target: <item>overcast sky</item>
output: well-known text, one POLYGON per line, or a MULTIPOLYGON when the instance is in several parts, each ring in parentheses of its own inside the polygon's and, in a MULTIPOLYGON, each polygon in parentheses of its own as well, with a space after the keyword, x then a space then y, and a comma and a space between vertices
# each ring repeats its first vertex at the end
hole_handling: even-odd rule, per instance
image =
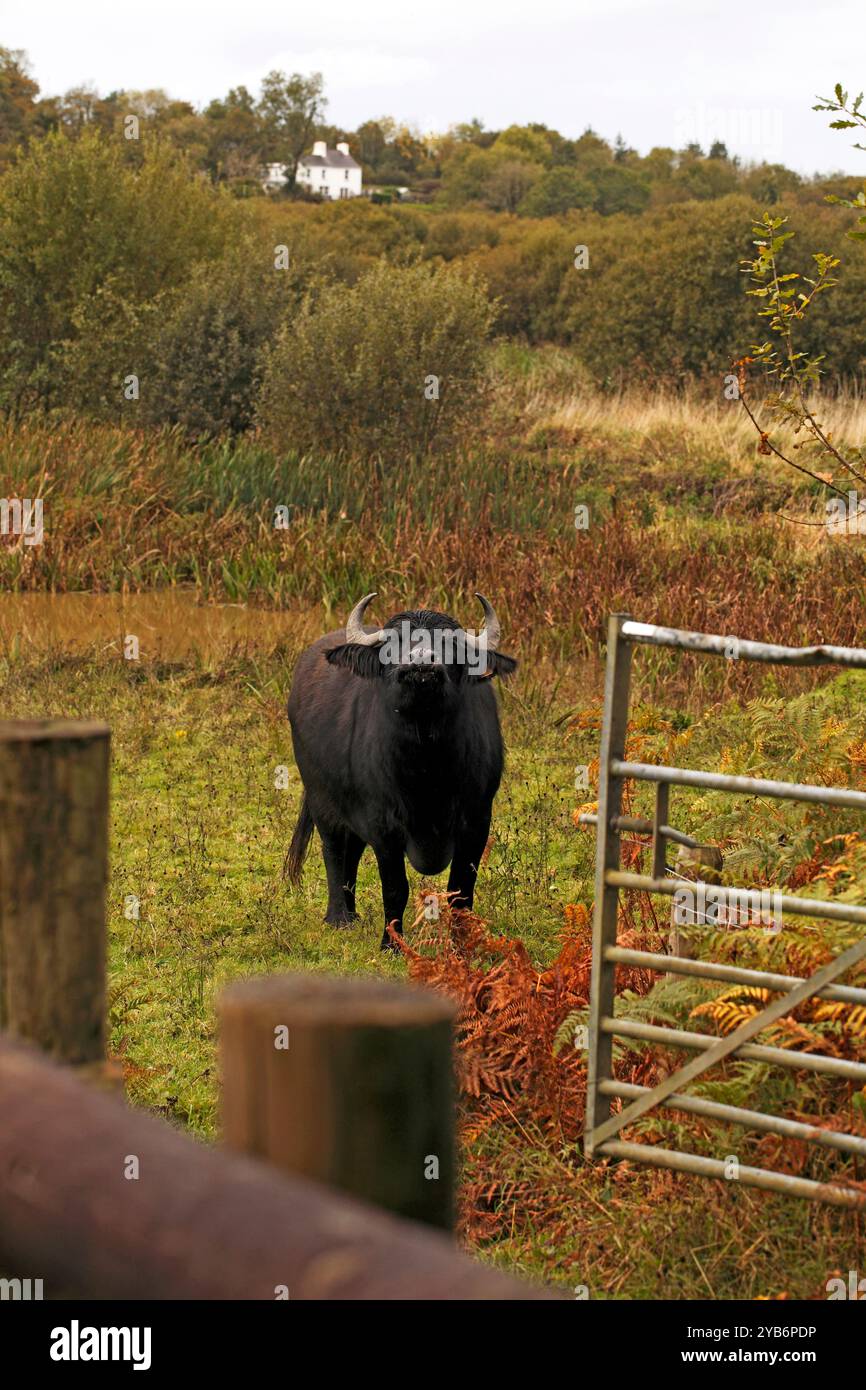
POLYGON ((271 69, 324 73, 331 122, 350 128, 385 113, 432 131, 477 116, 490 128, 538 120, 574 137, 589 125, 611 140, 618 132, 644 154, 654 145, 679 146, 694 138, 705 147, 717 136, 744 159, 778 161, 801 171, 866 172, 866 154, 851 149, 852 133, 828 131, 826 115, 810 111, 816 93, 830 92, 836 80, 856 92, 866 85, 866 0, 761 0, 745 6, 721 0, 413 0, 328 0, 300 5, 292 0, 9 0, 0 0, 0 45, 28 51, 34 76, 46 95, 88 82, 105 94, 112 89, 160 87, 199 106, 242 83, 256 92, 261 77, 271 69))

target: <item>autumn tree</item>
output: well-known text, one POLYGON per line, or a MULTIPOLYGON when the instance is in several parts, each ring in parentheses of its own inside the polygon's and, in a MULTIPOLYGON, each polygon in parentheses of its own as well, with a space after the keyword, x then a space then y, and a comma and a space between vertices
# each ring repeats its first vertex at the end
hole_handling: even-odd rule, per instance
POLYGON ((288 76, 275 69, 263 79, 257 111, 262 123, 267 159, 286 165, 286 184, 291 190, 295 185, 298 165, 304 153, 308 151, 313 134, 327 106, 322 75, 316 72, 307 77, 297 73, 288 76))
POLYGON ((0 47, 0 167, 8 163, 14 149, 24 143, 33 131, 36 117, 36 101, 39 91, 38 84, 29 76, 26 55, 21 51, 0 47))
POLYGON ((529 193, 542 171, 540 166, 529 160, 515 159, 496 159, 484 183, 483 190, 484 200, 488 206, 496 210, 514 212, 529 193))
POLYGON ((127 162, 124 141, 104 138, 96 129, 86 129, 77 140, 57 131, 31 143, 0 178, 0 408, 18 409, 55 404, 63 385, 56 363, 58 347, 76 335, 76 315, 82 306, 106 289, 135 306, 187 281, 196 264, 217 261, 238 236, 241 210, 204 180, 194 177, 188 162, 172 146, 155 138, 145 141, 139 168, 127 162))
POLYGON ((261 116, 257 110, 255 99, 246 87, 242 85, 230 90, 224 99, 211 101, 204 113, 207 135, 207 150, 206 165, 214 178, 232 183, 241 180, 254 178, 263 160, 264 135, 261 116))

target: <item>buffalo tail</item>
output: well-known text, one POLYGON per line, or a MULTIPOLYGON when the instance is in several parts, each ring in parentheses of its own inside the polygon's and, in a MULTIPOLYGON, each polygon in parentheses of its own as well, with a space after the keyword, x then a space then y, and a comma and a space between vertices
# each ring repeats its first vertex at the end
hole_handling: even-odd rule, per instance
POLYGON ((284 863, 284 877, 291 883, 295 885, 299 884, 303 865, 315 824, 310 813, 306 794, 303 795, 298 819, 284 863))

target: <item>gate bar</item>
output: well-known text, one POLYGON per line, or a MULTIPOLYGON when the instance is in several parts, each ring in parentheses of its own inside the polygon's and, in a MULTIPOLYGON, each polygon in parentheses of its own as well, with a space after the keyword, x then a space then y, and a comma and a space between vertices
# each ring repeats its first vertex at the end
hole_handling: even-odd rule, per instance
MULTIPOLYGON (((866 1157, 866 1139, 788 1119, 712 1101, 703 1097, 683 1094, 675 1094, 662 1101, 664 1107, 692 1113, 748 1128, 770 1132, 789 1138, 813 1141, 825 1146, 866 1157)), ((630 1099, 638 1098, 650 1089, 639 1085, 613 1080, 600 1082, 600 1088, 604 1094, 630 1099)))
MULTIPOLYGON (((761 1061, 795 1070, 803 1069, 846 1078, 862 1084, 866 1082, 866 1064, 809 1052, 801 1052, 765 1045, 747 1043, 736 1048, 738 1058, 761 1061)), ((659 1026, 622 1018, 605 1017, 601 1021, 601 1031, 606 1034, 627 1037, 700 1051, 707 1052, 721 1040, 715 1036, 659 1026)), ((679 1071, 673 1079, 678 1083, 690 1078, 684 1078, 679 1071)), ((654 1088, 653 1097, 661 1101, 658 1088, 654 1088)), ((713 1063, 706 1063, 700 1070, 708 1069, 713 1063)))
POLYGON ((856 668, 866 668, 866 649, 849 648, 823 645, 804 648, 794 648, 729 637, 661 627, 626 619, 620 627, 621 636, 628 641, 648 645, 671 647, 687 651, 710 653, 727 656, 732 643, 736 643, 737 658, 775 664, 803 666, 834 664, 856 668))
MULTIPOLYGON (((736 1181, 756 1187, 843 1207, 859 1209, 866 1205, 866 1193, 855 1190, 749 1166, 738 1164, 736 1181)), ((607 1142, 599 1149, 603 1155, 625 1159, 732 1182, 727 1163, 723 1161, 648 1145, 612 1140, 607 1142)))
MULTIPOLYGON (((627 816, 619 816, 614 818, 611 828, 620 831, 624 830, 642 834, 652 834, 654 830, 654 822, 639 817, 627 816)), ((661 825, 659 832, 664 838, 690 848, 699 848, 700 841, 668 825, 661 825)), ((582 812, 578 817, 578 823, 598 826, 598 817, 596 813, 582 812)))
POLYGON ((866 793, 846 788, 826 787, 715 773, 694 769, 684 769, 652 764, 636 763, 615 759, 611 763, 611 773, 616 777, 697 787, 740 794, 751 794, 866 810, 866 793))
MULTIPOLYGON (((803 977, 783 975, 764 971, 658 953, 653 953, 617 947, 607 947, 605 958, 615 963, 653 969, 663 973, 671 973, 765 988, 772 991, 786 991, 803 982, 803 977)), ((827 986, 816 992, 816 997, 847 1003, 866 1004, 866 989, 846 986, 827 986)))
MULTIPOLYGON (((810 899, 782 894, 771 888, 753 889, 712 884, 711 886, 716 903, 731 902, 756 908, 766 908, 767 894, 771 894, 773 902, 782 911, 801 916, 808 916, 866 925, 866 907, 819 899, 810 899)), ((638 890, 673 897, 682 887, 697 886, 692 880, 655 879, 626 871, 612 870, 605 875, 605 884, 618 888, 638 890)))

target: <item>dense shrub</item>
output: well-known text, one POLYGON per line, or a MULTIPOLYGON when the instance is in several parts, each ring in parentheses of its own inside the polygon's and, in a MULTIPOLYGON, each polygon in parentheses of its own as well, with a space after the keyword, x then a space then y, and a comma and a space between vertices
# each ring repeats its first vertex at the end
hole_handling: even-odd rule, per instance
POLYGON ((169 147, 149 142, 136 169, 125 158, 120 143, 93 132, 73 141, 58 133, 32 144, 0 178, 0 406, 54 405, 65 392, 52 355, 56 344, 75 335, 75 314, 106 285, 134 306, 187 281, 195 264, 218 258, 237 234, 242 210, 203 180, 193 177, 183 157, 169 147))
POLYGON ((198 436, 241 431, 250 425, 258 383, 257 368, 261 350, 300 301, 305 269, 293 260, 288 269, 275 269, 273 249, 247 237, 219 261, 194 267, 186 283, 139 305, 120 294, 114 282, 107 285, 75 311, 73 337, 58 350, 63 405, 112 421, 123 419, 136 424, 179 424, 198 436), (123 384, 131 373, 138 377, 138 397, 128 400, 123 384))
POLYGON ((480 273, 488 285, 491 293, 501 300, 499 326, 504 332, 514 335, 524 335, 532 341, 546 339, 555 342, 564 341, 562 329, 552 316, 565 276, 573 272, 574 246, 577 241, 593 240, 585 227, 593 228, 600 219, 588 213, 578 236, 559 220, 547 219, 523 223, 516 219, 509 220, 497 245, 489 249, 481 249, 467 258, 469 264, 480 273))
POLYGON ((431 223, 430 214, 417 208, 375 204, 365 198, 325 203, 273 203, 263 200, 251 208, 252 214, 272 241, 289 245, 297 256, 305 260, 314 260, 326 269, 332 278, 353 284, 383 256, 399 264, 416 259, 424 246, 431 223))
MULTIPOLYGON (((502 301, 500 323, 506 332, 571 346, 598 381, 673 380, 726 373, 733 357, 767 334, 748 296, 741 261, 752 253, 752 225, 760 207, 739 194, 707 203, 682 203, 635 217, 576 213, 527 225, 519 219, 503 219, 502 235, 496 247, 476 249, 467 258, 502 301), (574 247, 588 246, 589 268, 575 269, 574 247)), ((866 247, 844 237, 852 216, 829 208, 781 203, 778 210, 796 234, 787 251, 791 268, 809 276, 814 270, 810 252, 819 249, 841 256, 838 288, 818 304, 802 335, 802 347, 826 351, 828 374, 849 377, 863 371, 862 301, 866 278, 866 247)))
POLYGON ((311 290, 294 322, 283 329, 266 355, 259 416, 268 434, 284 448, 362 449, 390 459, 404 455, 418 456, 471 427, 479 406, 485 345, 495 312, 480 282, 446 267, 392 267, 381 261, 352 287, 331 284, 311 290))

